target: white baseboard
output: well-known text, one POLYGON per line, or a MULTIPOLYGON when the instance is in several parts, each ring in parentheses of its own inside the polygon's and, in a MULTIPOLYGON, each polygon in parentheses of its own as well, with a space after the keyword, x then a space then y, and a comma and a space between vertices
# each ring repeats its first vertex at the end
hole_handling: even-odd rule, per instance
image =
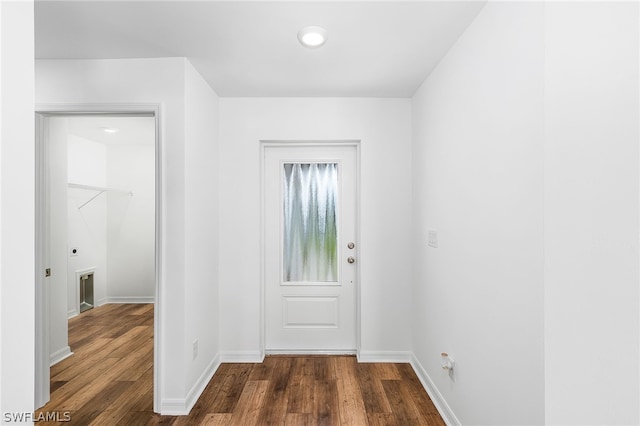
MULTIPOLYGON (((96 307, 105 305, 106 304, 144 304, 155 303, 155 297, 151 296, 135 296, 133 297, 104 297, 98 300, 95 305, 96 307)), ((70 319, 80 314, 76 309, 72 309, 67 312, 67 318, 70 319)))
POLYGON ((186 400, 186 410, 185 414, 188 414, 193 407, 204 390, 219 367, 221 363, 219 354, 217 354, 210 363, 193 386, 187 395, 186 400))
POLYGON ((61 349, 55 352, 50 355, 50 366, 52 366, 63 360, 74 354, 71 351, 69 346, 66 346, 61 349))
POLYGON ((265 355, 290 355, 294 356, 303 355, 355 355, 357 351, 353 350, 319 350, 307 349, 301 350, 279 349, 270 349, 265 351, 265 355))
POLYGON ((164 415, 188 415, 202 393, 219 367, 221 363, 219 355, 216 355, 204 371, 188 393, 185 399, 166 399, 161 402, 160 414, 164 415))
POLYGON ((372 363, 376 362, 383 363, 407 363, 411 362, 413 355, 410 351, 368 351, 360 350, 357 355, 358 362, 365 363, 372 363))
POLYGON ((134 296, 130 297, 105 297, 98 300, 97 306, 101 306, 105 304, 147 304, 155 302, 155 297, 151 296, 134 296))
POLYGON ((225 351, 220 353, 220 362, 239 363, 259 363, 263 362, 264 358, 264 354, 259 351, 225 351))
POLYGON ((187 415, 185 399, 163 399, 161 402, 160 413, 161 415, 176 416, 183 415, 187 415))
POLYGON ((412 367, 426 391, 432 401, 446 424, 449 426, 460 426, 461 424, 450 407, 445 400, 415 355, 416 354, 412 354, 410 364, 411 362, 412 367))

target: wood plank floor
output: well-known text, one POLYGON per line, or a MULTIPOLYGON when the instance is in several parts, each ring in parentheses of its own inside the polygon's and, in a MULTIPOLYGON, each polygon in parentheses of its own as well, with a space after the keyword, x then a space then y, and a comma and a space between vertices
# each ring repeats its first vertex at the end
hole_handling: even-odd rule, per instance
POLYGON ((70 417, 70 422, 42 421, 37 424, 122 425, 300 425, 445 425, 409 364, 397 363, 358 363, 353 356, 268 356, 262 364, 222 363, 188 416, 160 416, 152 412, 153 344, 153 305, 102 305, 69 320, 69 341, 74 355, 51 367, 51 401, 37 412, 35 416, 57 416, 58 421, 70 417))

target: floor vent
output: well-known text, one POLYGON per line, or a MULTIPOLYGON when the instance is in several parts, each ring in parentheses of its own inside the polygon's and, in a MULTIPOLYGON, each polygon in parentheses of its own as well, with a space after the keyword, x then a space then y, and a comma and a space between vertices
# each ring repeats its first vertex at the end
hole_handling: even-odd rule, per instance
POLYGON ((94 273, 89 273, 80 276, 79 280, 80 308, 80 313, 84 312, 94 307, 94 273))

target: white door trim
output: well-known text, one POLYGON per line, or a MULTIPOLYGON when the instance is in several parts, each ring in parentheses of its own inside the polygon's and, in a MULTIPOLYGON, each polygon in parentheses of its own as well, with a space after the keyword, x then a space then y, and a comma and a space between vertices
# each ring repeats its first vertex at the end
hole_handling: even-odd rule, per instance
POLYGON ((49 333, 49 296, 48 287, 45 283, 44 270, 46 266, 47 253, 49 244, 45 240, 45 235, 48 231, 49 225, 49 207, 45 191, 46 185, 48 151, 47 134, 48 136, 47 122, 42 114, 36 113, 35 120, 36 131, 35 137, 35 260, 35 387, 34 410, 43 406, 50 400, 50 356, 49 333))
MULTIPOLYGON (((266 252, 265 248, 266 240, 265 233, 266 227, 265 223, 266 201, 265 175, 267 171, 265 165, 266 148, 283 147, 314 147, 353 146, 356 151, 356 166, 357 188, 356 211, 356 241, 360 241, 360 200, 361 194, 360 185, 360 140, 351 139, 325 140, 260 140, 260 248, 260 335, 260 359, 266 355, 266 296, 266 252)), ((356 322, 356 355, 359 355, 361 346, 361 317, 360 262, 356 262, 356 292, 355 296, 356 322)), ((312 354, 332 354, 332 351, 319 351, 312 354)), ((308 350, 299 353, 309 354, 308 350)), ((359 251, 360 258, 363 251, 359 251)), ((344 354, 344 350, 339 353, 344 354)))
POLYGON ((153 114, 155 118, 155 240, 155 288, 154 333, 153 406, 155 413, 160 411, 162 374, 163 332, 160 319, 165 309, 162 296, 163 282, 163 241, 162 237, 163 187, 164 180, 163 169, 164 138, 162 132, 162 105, 158 104, 37 104, 35 109, 36 117, 36 144, 35 148, 36 192, 35 230, 36 234, 35 272, 36 282, 35 297, 36 315, 35 328, 35 409, 42 407, 50 398, 49 387, 50 383, 49 358, 48 290, 44 284, 45 252, 44 233, 48 215, 44 182, 48 173, 46 133, 46 116, 65 116, 94 114, 99 115, 110 114, 127 115, 153 114))

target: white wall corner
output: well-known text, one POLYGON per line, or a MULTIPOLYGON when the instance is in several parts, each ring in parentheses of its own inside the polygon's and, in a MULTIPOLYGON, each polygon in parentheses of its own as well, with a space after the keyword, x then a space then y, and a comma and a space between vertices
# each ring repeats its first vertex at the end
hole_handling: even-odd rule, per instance
POLYGON ((66 346, 50 355, 50 366, 52 366, 58 363, 67 358, 73 354, 70 349, 70 346, 66 346))
POLYGON ((79 313, 76 308, 68 310, 67 315, 67 319, 70 319, 79 315, 79 313))
POLYGON ((222 351, 220 354, 221 362, 238 363, 262 363, 264 359, 264 354, 260 351, 222 351))
POLYGON ((357 360, 361 363, 410 363, 413 359, 413 354, 409 351, 366 351, 360 350, 357 354, 357 360))
POLYGON ((416 354, 412 354, 410 363, 413 369, 426 391, 445 423, 450 426, 459 426, 461 423, 456 416, 423 367, 415 355, 416 354))

